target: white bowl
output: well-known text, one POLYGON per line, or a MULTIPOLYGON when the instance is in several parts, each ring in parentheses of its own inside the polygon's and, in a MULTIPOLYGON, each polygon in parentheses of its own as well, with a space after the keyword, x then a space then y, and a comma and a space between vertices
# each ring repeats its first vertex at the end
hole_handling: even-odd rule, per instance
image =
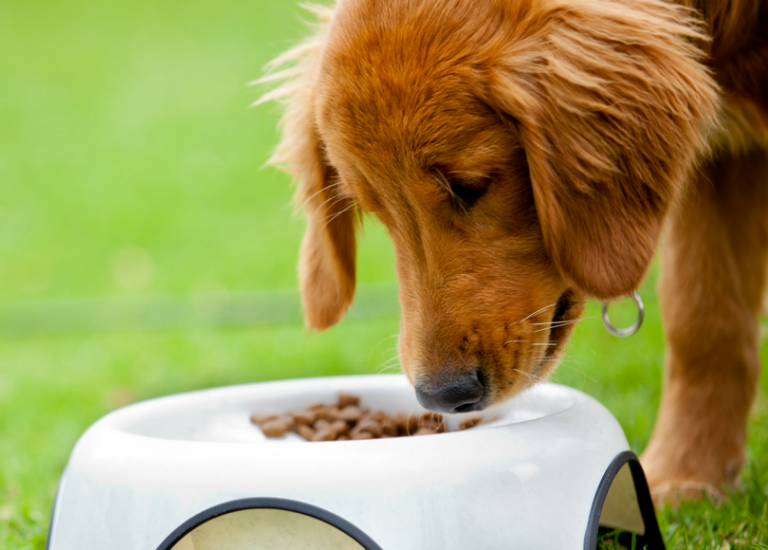
MULTIPOLYGON (((115 550, 406 550, 595 549, 598 527, 634 530, 639 535, 637 547, 664 548, 642 470, 617 421, 602 405, 579 391, 554 384, 542 384, 510 401, 482 412, 496 421, 465 431, 426 436, 357 441, 310 443, 293 434, 269 440, 248 420, 251 413, 280 413, 319 402, 333 403, 340 391, 358 394, 364 406, 389 412, 423 412, 406 378, 398 374, 294 380, 211 389, 152 400, 117 410, 95 423, 79 440, 62 477, 53 512, 48 550, 110 549, 115 550)), ((449 428, 458 424, 462 414, 448 419, 449 428)))

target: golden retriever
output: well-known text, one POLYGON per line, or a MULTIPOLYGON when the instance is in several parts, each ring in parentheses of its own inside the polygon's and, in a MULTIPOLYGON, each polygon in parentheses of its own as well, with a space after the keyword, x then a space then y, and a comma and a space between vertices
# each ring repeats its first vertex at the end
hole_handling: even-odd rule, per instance
POLYGON ((308 325, 320 331, 339 321, 352 301, 355 287, 355 222, 360 213, 371 213, 383 223, 394 241, 402 314, 399 350, 402 367, 425 406, 444 413, 477 410, 507 398, 546 378, 555 367, 586 299, 611 300, 633 292, 642 281, 662 234, 666 234, 660 290, 668 346, 662 406, 653 436, 642 458, 649 482, 661 499, 694 496, 736 483, 743 460, 747 418, 759 375, 757 318, 763 294, 768 245, 768 1, 762 0, 395 0, 340 0, 334 8, 313 8, 321 20, 315 37, 277 59, 267 80, 284 81, 262 99, 284 101, 283 138, 272 160, 298 180, 297 199, 308 216, 308 226, 301 250, 300 283, 308 325))

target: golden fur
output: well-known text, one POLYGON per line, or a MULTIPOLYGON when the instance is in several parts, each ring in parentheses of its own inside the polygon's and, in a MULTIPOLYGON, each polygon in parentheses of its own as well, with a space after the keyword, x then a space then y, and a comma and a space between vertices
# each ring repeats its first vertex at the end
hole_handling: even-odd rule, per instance
POLYGON ((768 238, 764 216, 768 209, 768 2, 755 0, 686 0, 679 4, 656 0, 343 0, 334 8, 313 8, 321 21, 315 38, 276 59, 266 80, 285 81, 261 100, 284 100, 283 138, 272 160, 298 180, 297 200, 309 218, 300 261, 300 282, 308 326, 322 331, 341 319, 352 300, 355 286, 355 225, 358 214, 369 211, 383 223, 394 240, 402 310, 400 353, 403 369, 412 381, 480 367, 490 391, 489 403, 502 400, 547 377, 556 364, 586 298, 610 300, 632 292, 643 279, 665 226, 669 231, 661 288, 669 347, 662 410, 644 462, 651 485, 667 499, 734 484, 742 462, 746 420, 759 373, 756 318, 762 293, 768 238))

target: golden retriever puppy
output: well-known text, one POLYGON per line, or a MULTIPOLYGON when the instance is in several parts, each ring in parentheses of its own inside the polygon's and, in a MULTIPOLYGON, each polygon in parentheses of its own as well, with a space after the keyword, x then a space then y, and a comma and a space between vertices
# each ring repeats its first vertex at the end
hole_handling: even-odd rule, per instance
POLYGON ((342 0, 333 8, 314 8, 322 21, 315 38, 278 58, 268 79, 285 81, 262 99, 284 101, 283 138, 273 159, 298 180, 297 199, 307 213, 308 227, 301 249, 300 282, 308 326, 321 331, 340 320, 352 301, 355 285, 355 222, 360 213, 371 213, 383 223, 394 241, 402 316, 399 350, 402 366, 424 406, 444 413, 478 410, 505 399, 546 378, 555 367, 586 299, 611 300, 633 292, 642 281, 666 227, 661 293, 669 348, 662 406, 654 434, 643 460, 650 483, 661 498, 685 497, 735 484, 742 464, 747 418, 759 375, 757 318, 765 281, 768 198, 768 2, 760 0, 689 0, 680 5, 662 0, 342 0))

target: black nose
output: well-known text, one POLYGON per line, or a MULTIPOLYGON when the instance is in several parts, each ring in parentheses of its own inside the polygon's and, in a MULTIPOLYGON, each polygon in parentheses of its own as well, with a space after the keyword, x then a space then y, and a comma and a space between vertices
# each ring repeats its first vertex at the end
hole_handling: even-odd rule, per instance
POLYGON ((483 409, 486 390, 481 371, 477 369, 467 372, 454 372, 444 375, 433 376, 428 379, 416 379, 415 388, 418 400, 423 407, 436 412, 445 413, 459 413, 483 409))

